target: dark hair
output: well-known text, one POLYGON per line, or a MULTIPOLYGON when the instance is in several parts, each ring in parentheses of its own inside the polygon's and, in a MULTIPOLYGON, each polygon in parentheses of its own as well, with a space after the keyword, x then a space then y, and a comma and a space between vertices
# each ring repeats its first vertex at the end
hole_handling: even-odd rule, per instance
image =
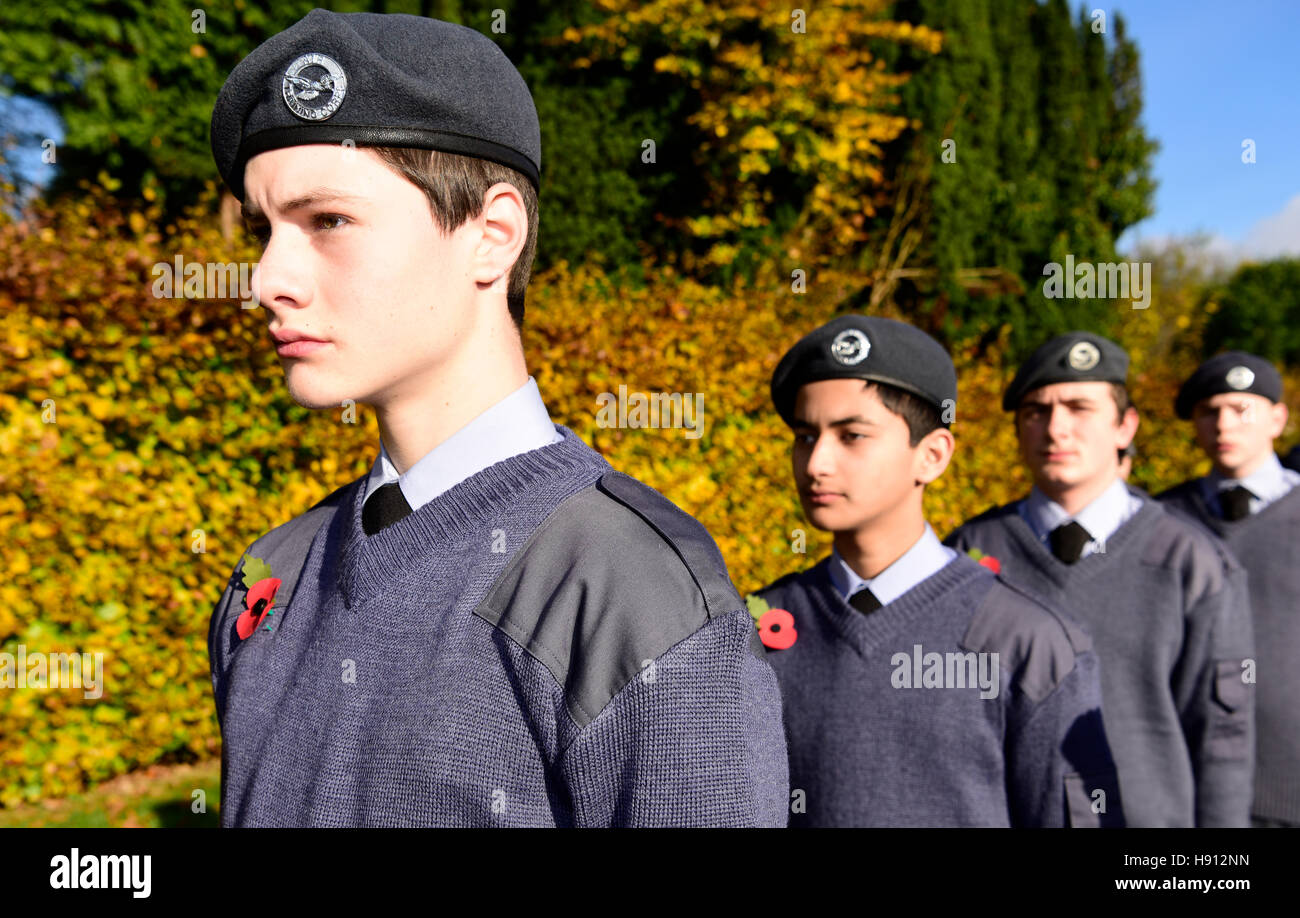
POLYGON ((1129 408, 1133 406, 1127 389, 1124 383, 1111 382, 1111 386, 1112 396, 1117 408, 1117 424, 1123 423, 1124 416, 1129 408))
POLYGON ((517 329, 522 329, 525 294, 535 253, 538 227, 538 203, 536 190, 523 174, 511 168, 488 160, 438 151, 404 147, 371 147, 385 163, 425 193, 436 225, 449 234, 482 212, 484 195, 491 186, 502 182, 511 184, 520 192, 526 211, 528 227, 525 244, 510 272, 507 299, 509 311, 517 329))
POLYGON ((874 387, 881 402, 890 412, 901 417, 906 422, 909 433, 909 446, 916 447, 925 436, 944 425, 941 413, 938 407, 914 394, 898 387, 868 379, 866 387, 874 387))

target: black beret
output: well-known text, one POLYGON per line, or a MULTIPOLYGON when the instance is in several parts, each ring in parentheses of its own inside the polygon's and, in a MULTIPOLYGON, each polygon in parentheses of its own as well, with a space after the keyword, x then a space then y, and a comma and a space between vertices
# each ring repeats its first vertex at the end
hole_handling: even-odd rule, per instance
POLYGON ((404 14, 338 13, 317 9, 257 47, 233 69, 220 92, 212 114, 211 147, 221 176, 237 199, 244 200, 244 167, 252 156, 275 148, 318 143, 395 146, 437 150, 490 160, 520 171, 537 187, 541 154, 539 123, 531 94, 519 73, 493 40, 465 26, 404 14))
POLYGON ((1275 367, 1264 358, 1243 351, 1227 351, 1209 358, 1183 383, 1175 400, 1176 414, 1183 419, 1190 419, 1196 403, 1205 398, 1225 392, 1244 392, 1263 396, 1276 403, 1282 399, 1282 379, 1275 367))
POLYGON ((1015 411, 1026 394, 1034 389, 1051 384, 1065 382, 1098 381, 1126 384, 1129 359, 1127 353, 1120 345, 1105 337, 1085 331, 1072 331, 1051 340, 1037 348, 1020 367, 1005 392, 1002 405, 1004 411, 1015 411))
POLYGON ((854 378, 887 384, 912 393, 939 410, 946 426, 956 402, 957 380, 952 360, 943 346, 928 334, 908 324, 888 318, 853 314, 836 318, 805 336, 786 353, 778 364, 771 381, 771 396, 777 411, 788 425, 792 425, 797 392, 806 383, 827 379, 854 378))

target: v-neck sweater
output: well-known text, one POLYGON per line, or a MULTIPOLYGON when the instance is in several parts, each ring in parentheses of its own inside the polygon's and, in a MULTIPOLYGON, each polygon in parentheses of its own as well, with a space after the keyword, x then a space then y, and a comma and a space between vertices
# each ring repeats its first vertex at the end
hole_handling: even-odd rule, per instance
POLYGON ((222 826, 784 826, 788 787, 778 685, 758 646, 752 619, 727 579, 720 553, 701 526, 654 491, 617 472, 570 430, 560 427, 564 441, 511 457, 480 471, 372 536, 360 526, 364 477, 338 492, 331 515, 315 534, 293 597, 245 641, 233 632, 243 593, 230 586, 217 607, 210 633, 214 688, 223 735, 222 826))
POLYGON ((1008 585, 966 556, 959 556, 891 602, 865 616, 845 601, 829 576, 829 558, 806 571, 782 578, 759 593, 772 607, 786 610, 794 617, 795 641, 788 649, 770 651, 769 658, 781 684, 790 761, 791 795, 805 805, 791 814, 791 826, 1006 826, 1123 825, 1122 807, 1103 726, 1097 659, 1083 630, 1008 585), (1092 812, 1095 790, 1106 798, 1105 813, 1092 812))
POLYGON ((1256 648, 1256 765, 1252 815, 1261 819, 1282 821, 1300 825, 1300 669, 1295 662, 1300 653, 1300 487, 1236 522, 1222 519, 1209 509, 1197 478, 1157 495, 1156 499, 1183 512, 1223 540, 1247 572, 1256 648))
POLYGON ((1092 638, 1100 661, 1106 727, 1118 768, 1127 821, 1130 826, 1248 826, 1253 770, 1254 686, 1247 680, 1254 647, 1245 572, 1229 553, 1200 529, 1146 498, 1142 508, 1107 540, 1104 552, 1087 555, 1070 566, 1053 556, 1022 518, 1014 502, 991 510, 959 527, 945 542, 960 550, 976 549, 999 560, 1003 576, 1080 621, 1092 638))

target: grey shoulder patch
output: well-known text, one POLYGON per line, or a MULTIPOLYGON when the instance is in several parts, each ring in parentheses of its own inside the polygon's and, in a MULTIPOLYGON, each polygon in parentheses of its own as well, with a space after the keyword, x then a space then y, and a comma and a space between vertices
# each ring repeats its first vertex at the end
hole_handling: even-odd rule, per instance
POLYGON ((343 493, 357 483, 355 481, 338 489, 298 516, 272 529, 254 541, 236 566, 234 579, 239 580, 244 557, 252 556, 262 559, 282 581, 277 597, 277 605, 284 608, 291 599, 302 564, 320 527, 337 512, 343 493))
POLYGON ((1175 571, 1179 574, 1190 604, 1223 588, 1227 574, 1239 565, 1219 538, 1195 522, 1159 504, 1160 513, 1152 522, 1150 535, 1143 550, 1142 561, 1147 565, 1175 571))
MULTIPOLYGON (((609 472, 597 482, 564 500, 513 557, 474 612, 509 636, 548 669, 565 690, 568 709, 578 726, 585 726, 645 665, 707 624, 711 618, 745 607, 728 578, 722 556, 704 527, 661 495, 623 473, 609 472)), ((763 653, 755 630, 751 644, 763 653)))
POLYGON ((1017 685, 1035 704, 1048 696, 1074 669, 1077 655, 1092 650, 1091 638, 1078 624, 998 577, 976 611, 961 644, 965 649, 977 652, 998 652, 1001 671, 1016 674, 1017 685))

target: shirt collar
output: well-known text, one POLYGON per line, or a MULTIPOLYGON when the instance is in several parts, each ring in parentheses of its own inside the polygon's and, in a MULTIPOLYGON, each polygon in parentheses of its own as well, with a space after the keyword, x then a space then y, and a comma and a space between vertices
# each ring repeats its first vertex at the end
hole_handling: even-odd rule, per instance
POLYGON ((1048 497, 1035 484, 1028 497, 1018 505, 1020 513, 1039 539, 1046 539, 1054 528, 1071 520, 1076 521, 1085 528, 1093 541, 1104 543, 1118 528, 1141 508, 1142 500, 1131 492, 1123 480, 1117 477, 1105 490, 1076 514, 1071 515, 1059 504, 1048 497))
POLYGON ((563 436, 551 421, 534 378, 530 376, 527 382, 480 414, 420 459, 400 477, 381 439, 381 450, 368 475, 366 486, 366 500, 382 485, 396 481, 412 511, 485 468, 516 455, 564 440, 563 436))
POLYGON ((957 555, 955 551, 942 545, 927 522, 922 535, 904 554, 873 578, 862 579, 833 548, 829 571, 832 581, 842 597, 846 600, 863 588, 869 588, 883 607, 940 570, 957 555))
POLYGON ((1239 479, 1226 478, 1216 470, 1212 470, 1204 479, 1204 491, 1207 501, 1217 498, 1218 493, 1239 486, 1245 487, 1258 499, 1266 504, 1286 495, 1300 479, 1300 474, 1284 468, 1276 454, 1270 450, 1269 454, 1261 466, 1249 475, 1239 479))

